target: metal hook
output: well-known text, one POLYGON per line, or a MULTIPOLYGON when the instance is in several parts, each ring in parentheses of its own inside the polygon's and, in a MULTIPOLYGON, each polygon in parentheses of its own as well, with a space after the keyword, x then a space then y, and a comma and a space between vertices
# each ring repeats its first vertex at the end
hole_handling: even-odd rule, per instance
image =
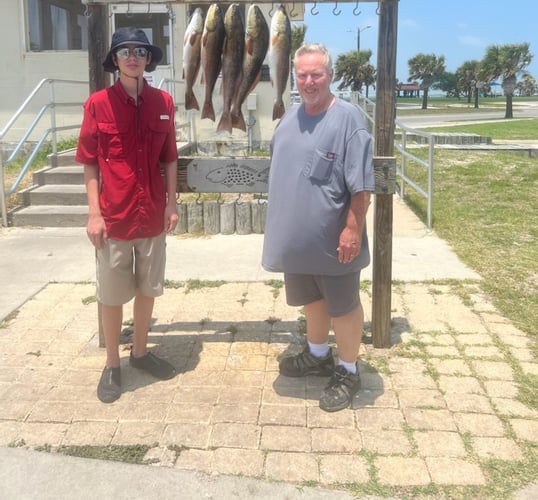
POLYGON ((380 15, 380 0, 378 2, 378 4, 376 10, 376 15, 380 15))
POLYGON ((272 1, 271 6, 271 8, 268 14, 270 18, 271 16, 272 18, 274 11, 273 13, 274 9, 274 4, 272 1))
POLYGON ((236 200, 235 201, 236 204, 242 204, 243 202, 241 198, 242 198, 242 193, 238 193, 238 196, 236 200))
POLYGON ((357 0, 355 7, 353 10, 353 14, 356 16, 359 16, 361 13, 360 9, 357 13, 357 11, 359 7, 359 1, 357 0))
POLYGON ((341 14, 341 10, 338 9, 338 2, 335 2, 335 6, 332 12, 334 14, 332 15, 339 16, 341 14))
POLYGON ((130 3, 132 2, 127 2, 127 8, 126 17, 132 17, 133 15, 133 14, 130 10, 130 3))
POLYGON ((224 198, 223 200, 222 194, 220 191, 218 194, 217 200, 216 200, 218 204, 223 204, 224 202, 224 198))
POLYGON ((199 200, 201 200, 201 194, 203 193, 199 192, 198 191, 198 195, 195 201, 196 204, 200 204, 203 203, 199 200))
POLYGON ((318 2, 314 2, 313 8, 312 6, 310 13, 311 11, 311 15, 313 15, 314 16, 319 14, 319 11, 318 10, 314 11, 316 9, 317 3, 318 2))
POLYGON ((91 15, 90 11, 89 13, 89 8, 88 4, 86 4, 84 13, 84 17, 89 18, 91 15))
POLYGON ((292 7, 289 13, 289 16, 292 17, 297 17, 298 15, 299 14, 295 12, 295 2, 293 2, 292 5, 292 7))

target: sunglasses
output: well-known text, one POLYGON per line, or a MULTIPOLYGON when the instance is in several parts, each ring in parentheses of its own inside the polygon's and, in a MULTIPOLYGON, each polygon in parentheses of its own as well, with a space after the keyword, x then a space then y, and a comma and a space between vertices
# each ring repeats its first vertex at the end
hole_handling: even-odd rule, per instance
POLYGON ((133 49, 125 47, 127 48, 122 48, 116 51, 116 56, 121 60, 127 60, 132 54, 138 58, 146 58, 149 52, 147 48, 141 47, 137 47, 133 49))

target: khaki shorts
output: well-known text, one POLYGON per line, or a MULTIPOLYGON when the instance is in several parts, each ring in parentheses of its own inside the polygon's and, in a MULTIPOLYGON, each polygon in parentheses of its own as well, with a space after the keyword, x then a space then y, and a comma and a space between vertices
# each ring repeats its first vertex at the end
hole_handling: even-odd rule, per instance
POLYGON ((339 317, 347 314, 357 307, 360 303, 359 293, 360 285, 360 272, 336 276, 320 275, 306 275, 285 273, 284 278, 287 304, 291 306, 302 306, 323 299, 326 303, 328 313, 330 317, 339 317))
POLYGON ((108 239, 103 249, 97 252, 97 300, 106 305, 121 305, 130 301, 135 295, 137 290, 142 294, 149 297, 162 296, 166 256, 166 236, 164 232, 156 237, 122 241, 108 239))

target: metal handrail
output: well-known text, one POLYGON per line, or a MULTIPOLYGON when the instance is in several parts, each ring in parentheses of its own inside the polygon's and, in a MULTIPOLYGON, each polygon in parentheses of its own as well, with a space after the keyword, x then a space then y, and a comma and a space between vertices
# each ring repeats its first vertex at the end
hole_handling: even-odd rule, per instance
POLYGON ((48 78, 41 80, 17 110, 0 132, 0 206, 3 226, 8 226, 7 216, 6 197, 14 193, 27 172, 33 160, 44 144, 48 136, 52 134, 52 144, 53 154, 57 155, 57 131, 81 128, 79 124, 56 127, 56 109, 60 107, 67 107, 82 106, 83 102, 56 102, 54 84, 80 84, 88 87, 88 81, 53 79, 48 78), (31 123, 17 143, 9 157, 5 159, 6 148, 4 140, 15 124, 47 83, 49 87, 49 102, 42 107, 35 116, 31 123), (46 114, 49 110, 51 127, 46 130, 40 139, 35 145, 31 153, 10 189, 6 192, 5 183, 4 168, 8 166, 17 156, 28 141, 31 134, 36 128, 46 114))
MULTIPOLYGON (((190 143, 197 142, 195 136, 194 138, 196 128, 194 122, 194 116, 192 112, 186 111, 186 118, 184 121, 180 121, 175 124, 176 129, 186 129, 187 141, 190 143)), ((179 85, 184 87, 186 81, 182 80, 177 80, 169 78, 164 78, 160 80, 156 88, 163 89, 166 85, 170 85, 174 86, 179 85)), ((174 91, 170 91, 171 95, 173 96, 176 107, 178 109, 182 106, 185 110, 185 104, 184 100, 180 102, 175 96, 176 93, 174 91)), ((180 94, 184 96, 184 91, 180 94)))
MULTIPOLYGON (((396 166, 396 174, 401 178, 399 195, 402 200, 405 196, 405 185, 408 184, 427 200, 427 227, 431 231, 433 223, 432 219, 433 215, 433 191, 434 151, 435 145, 434 136, 430 133, 408 127, 397 118, 395 121, 395 128, 400 129, 402 133, 402 139, 400 143, 396 138, 394 140, 394 148, 401 153, 401 166, 396 166), (408 134, 424 137, 428 144, 428 160, 426 161, 418 157, 409 150, 407 138, 408 134), (427 169, 428 180, 427 184, 427 188, 423 188, 406 174, 407 159, 427 169)), ((357 98, 357 104, 361 112, 365 118, 371 125, 371 130, 375 130, 375 103, 367 98, 362 98, 362 103, 357 98)))

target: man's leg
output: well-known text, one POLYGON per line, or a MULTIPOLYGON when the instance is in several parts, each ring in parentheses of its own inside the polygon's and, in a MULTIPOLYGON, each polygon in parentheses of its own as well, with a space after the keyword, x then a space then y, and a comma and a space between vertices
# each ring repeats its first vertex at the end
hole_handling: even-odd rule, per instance
POLYGON ((147 341, 155 299, 144 295, 139 292, 138 291, 135 297, 133 309, 134 325, 134 335, 132 352, 135 357, 139 358, 146 355, 147 351, 147 341))
POLYGON ((346 363, 355 363, 357 359, 362 339, 363 330, 364 316, 362 305, 360 303, 355 309, 343 316, 333 318, 333 327, 338 348, 339 358, 346 363))
POLYGON ((106 357, 106 364, 101 376, 98 386, 97 391, 98 398, 105 403, 111 403, 116 400, 121 396, 121 380, 120 367, 119 346, 121 331, 123 305, 113 306, 101 304, 102 322, 103 331, 105 339, 106 357))
POLYGON ((119 345, 122 325, 123 311, 123 305, 114 306, 102 304, 102 323, 105 340, 106 356, 106 368, 116 368, 120 366, 119 345))
POLYGON ((339 355, 339 361, 327 386, 321 395, 319 404, 321 409, 330 412, 338 411, 349 407, 352 403, 353 397, 359 390, 361 386, 360 376, 356 365, 363 332, 363 311, 361 303, 351 311, 343 316, 333 318, 333 324, 339 355))
POLYGON ((308 375, 325 376, 331 376, 334 366, 334 362, 332 352, 327 343, 331 321, 327 311, 325 300, 317 300, 304 306, 306 322, 306 333, 308 344, 302 352, 294 356, 287 357, 282 359, 279 364, 279 370, 282 375, 293 377, 300 377, 308 375))
POLYGON ((306 322, 306 330, 307 340, 315 344, 322 344, 328 341, 331 320, 328 314, 325 301, 323 299, 305 305, 304 307, 306 322))
POLYGON ((130 356, 130 365, 134 367, 145 371, 162 380, 170 379, 176 375, 176 370, 171 364, 164 360, 147 351, 147 342, 155 298, 143 294, 138 291, 135 297, 133 314, 134 318, 134 335, 133 344, 130 356))

